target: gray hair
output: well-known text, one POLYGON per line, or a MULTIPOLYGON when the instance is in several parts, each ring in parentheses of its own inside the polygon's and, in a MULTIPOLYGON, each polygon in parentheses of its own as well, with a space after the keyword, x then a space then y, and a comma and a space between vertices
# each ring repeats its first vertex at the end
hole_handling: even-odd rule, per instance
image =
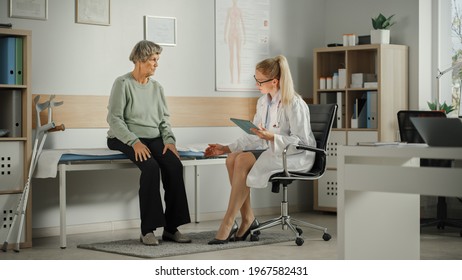
POLYGON ((138 42, 133 48, 129 57, 129 60, 135 63, 138 61, 144 62, 148 60, 152 55, 157 54, 161 54, 162 50, 162 47, 155 43, 151 41, 145 40, 141 40, 143 41, 138 42))

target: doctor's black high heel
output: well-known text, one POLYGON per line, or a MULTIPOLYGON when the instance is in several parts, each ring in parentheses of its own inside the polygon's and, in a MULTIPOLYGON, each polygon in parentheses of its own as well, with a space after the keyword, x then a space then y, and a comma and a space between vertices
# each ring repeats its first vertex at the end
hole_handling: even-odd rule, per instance
POLYGON ((241 237, 237 236, 236 235, 234 241, 245 241, 248 235, 250 234, 251 230, 252 230, 259 227, 259 221, 255 218, 251 225, 249 227, 241 237))
POLYGON ((222 240, 214 238, 207 243, 210 245, 218 245, 227 244, 231 238, 235 239, 235 235, 238 230, 238 225, 235 220, 234 223, 227 238, 228 239, 222 240))

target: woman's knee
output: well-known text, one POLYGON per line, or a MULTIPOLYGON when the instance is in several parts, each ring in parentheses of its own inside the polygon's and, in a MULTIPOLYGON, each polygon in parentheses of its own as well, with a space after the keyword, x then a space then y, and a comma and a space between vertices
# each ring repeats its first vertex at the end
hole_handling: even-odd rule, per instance
POLYGON ((146 172, 158 171, 159 169, 159 165, 156 160, 151 157, 144 161, 140 162, 138 162, 138 165, 141 171, 143 172, 147 171, 146 172))
POLYGON ((233 166, 235 171, 242 170, 246 170, 246 171, 250 170, 255 163, 256 161, 255 157, 252 153, 248 152, 249 153, 241 153, 235 157, 233 166))
POLYGON ((237 155, 239 154, 237 153, 230 153, 226 158, 226 159, 225 163, 227 168, 229 169, 233 169, 235 160, 237 155))

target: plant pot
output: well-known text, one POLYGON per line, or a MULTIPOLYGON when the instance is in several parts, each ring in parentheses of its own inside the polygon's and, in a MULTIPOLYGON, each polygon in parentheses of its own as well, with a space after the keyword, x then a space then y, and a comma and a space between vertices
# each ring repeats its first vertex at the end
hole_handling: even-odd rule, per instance
POLYGON ((386 29, 379 29, 377 30, 371 30, 371 44, 389 44, 390 42, 390 30, 386 29))

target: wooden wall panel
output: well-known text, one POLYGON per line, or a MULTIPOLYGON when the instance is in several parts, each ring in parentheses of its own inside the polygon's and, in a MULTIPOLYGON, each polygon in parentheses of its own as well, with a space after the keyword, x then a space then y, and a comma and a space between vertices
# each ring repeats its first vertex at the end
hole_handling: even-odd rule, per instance
MULTIPOLYGON (((167 101, 171 116, 171 122, 173 127, 218 127, 235 126, 228 118, 232 117, 252 120, 256 109, 257 97, 248 98, 242 97, 186 97, 168 96, 167 101)), ((56 95, 54 102, 64 101, 63 105, 53 108, 53 120, 57 125, 64 124, 66 128, 107 128, 108 125, 106 121, 107 107, 109 96, 83 95, 56 95)), ((40 94, 40 103, 49 99, 50 95, 44 94, 40 94)), ((47 114, 44 110, 41 115, 42 124, 47 122, 47 114)), ((32 104, 33 108, 33 125, 36 126, 36 117, 35 104, 32 104)))

